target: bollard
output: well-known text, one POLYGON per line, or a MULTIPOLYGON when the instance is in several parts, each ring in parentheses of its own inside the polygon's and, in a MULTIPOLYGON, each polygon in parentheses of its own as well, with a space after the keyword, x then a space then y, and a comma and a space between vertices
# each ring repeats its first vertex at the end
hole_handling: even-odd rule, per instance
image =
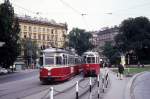
POLYGON ((107 72, 106 79, 106 84, 105 82, 106 85, 106 89, 108 86, 108 74, 107 72))
POLYGON ((53 99, 53 87, 51 87, 50 90, 50 99, 53 99))
POLYGON ((104 77, 102 77, 102 82, 104 85, 104 77))
POLYGON ((78 90, 79 92, 78 85, 78 80, 76 83, 76 99, 78 99, 78 90))
POLYGON ((97 78, 98 82, 98 99, 100 98, 100 91, 99 93, 100 87, 99 89, 100 85, 99 87, 100 82, 100 78, 99 77, 100 77, 98 73, 98 79, 97 78))
POLYGON ((98 99, 100 99, 100 92, 98 88, 98 99))
POLYGON ((108 84, 108 80, 106 78, 106 83, 105 84, 107 85, 105 85, 107 89, 108 84))
POLYGON ((90 79, 90 93, 92 90, 92 85, 91 76, 90 79))
POLYGON ((98 87, 99 89, 99 85, 100 81, 99 83, 100 79, 98 74, 97 82, 98 80, 98 87))
POLYGON ((102 88, 103 94, 104 92, 104 85, 103 83, 102 88))

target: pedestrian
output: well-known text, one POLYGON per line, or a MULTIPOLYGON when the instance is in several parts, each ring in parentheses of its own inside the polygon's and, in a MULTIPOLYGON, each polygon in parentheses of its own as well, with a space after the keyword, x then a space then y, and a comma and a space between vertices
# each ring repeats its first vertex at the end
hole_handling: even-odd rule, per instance
POLYGON ((124 79, 123 78, 123 76, 124 68, 122 64, 119 64, 118 67, 118 71, 119 75, 118 75, 120 80, 124 79))
POLYGON ((141 65, 139 61, 138 60, 138 64, 137 65, 139 69, 141 65))
POLYGON ((142 68, 144 68, 144 64, 142 64, 142 68))

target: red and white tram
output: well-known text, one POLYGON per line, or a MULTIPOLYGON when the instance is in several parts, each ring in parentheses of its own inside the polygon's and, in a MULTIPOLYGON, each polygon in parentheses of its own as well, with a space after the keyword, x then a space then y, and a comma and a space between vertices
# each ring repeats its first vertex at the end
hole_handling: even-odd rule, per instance
POLYGON ((100 58, 98 52, 93 52, 90 51, 83 53, 82 57, 83 59, 83 66, 82 64, 83 68, 83 72, 84 76, 97 76, 100 72, 100 58))
MULTIPOLYGON (((76 55, 75 57, 75 53, 61 49, 52 48, 48 48, 48 49, 43 50, 42 54, 43 56, 41 58, 43 63, 40 69, 40 80, 44 82, 47 81, 63 81, 68 79, 74 75, 78 73, 79 69, 79 64, 75 64, 77 63, 75 62, 75 58, 79 57, 76 55)), ((79 60, 76 60, 77 61, 79 61, 80 58, 77 59, 79 60)))

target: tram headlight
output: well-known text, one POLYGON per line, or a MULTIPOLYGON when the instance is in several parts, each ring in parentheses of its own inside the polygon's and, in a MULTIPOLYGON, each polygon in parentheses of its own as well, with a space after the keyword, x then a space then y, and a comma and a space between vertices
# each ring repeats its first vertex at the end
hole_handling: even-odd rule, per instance
POLYGON ((48 71, 48 75, 51 75, 51 71, 49 69, 48 71))

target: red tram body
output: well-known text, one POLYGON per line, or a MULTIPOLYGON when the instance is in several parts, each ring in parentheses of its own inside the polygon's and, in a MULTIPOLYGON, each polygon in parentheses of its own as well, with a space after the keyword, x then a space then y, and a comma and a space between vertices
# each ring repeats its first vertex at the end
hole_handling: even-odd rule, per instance
POLYGON ((40 79, 42 82, 51 81, 62 81, 66 80, 70 78, 74 75, 79 73, 81 68, 81 59, 77 56, 79 55, 75 55, 75 53, 61 49, 52 48, 48 48, 48 49, 43 50, 41 59, 42 65, 40 69, 40 79))
POLYGON ((82 57, 83 59, 83 65, 82 63, 83 68, 83 72, 84 76, 97 76, 100 72, 100 58, 98 53, 96 52, 92 52, 91 51, 83 53, 82 57))

